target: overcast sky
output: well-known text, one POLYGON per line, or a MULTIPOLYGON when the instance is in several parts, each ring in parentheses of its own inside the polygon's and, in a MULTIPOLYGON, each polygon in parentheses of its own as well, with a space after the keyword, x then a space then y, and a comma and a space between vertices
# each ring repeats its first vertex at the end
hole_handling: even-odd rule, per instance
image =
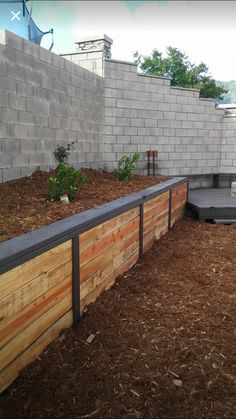
MULTIPOLYGON (((209 67, 209 71, 215 79, 227 81, 236 79, 236 1, 203 1, 191 0, 179 1, 175 0, 171 1, 121 1, 117 0, 97 1, 73 1, 65 0, 42 1, 33 0, 33 18, 40 29, 47 30, 52 27, 54 28, 55 45, 53 49, 54 53, 67 53, 76 51, 74 43, 82 37, 86 36, 106 34, 113 39, 112 58, 127 61, 133 61, 133 54, 136 50, 143 55, 148 55, 155 48, 164 53, 167 46, 176 47, 188 55, 189 59, 196 64, 203 62, 209 67)), ((47 46, 46 39, 43 46, 47 46)))

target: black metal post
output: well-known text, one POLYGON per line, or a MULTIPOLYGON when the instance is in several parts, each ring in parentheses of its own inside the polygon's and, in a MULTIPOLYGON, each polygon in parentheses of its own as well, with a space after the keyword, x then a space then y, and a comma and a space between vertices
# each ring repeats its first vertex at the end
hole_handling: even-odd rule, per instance
POLYGON ((75 236, 72 240, 72 299, 73 321, 73 326, 76 330, 79 326, 80 318, 80 276, 79 245, 79 236, 75 236))
POLYGON ((220 174, 213 174, 213 188, 219 188, 220 186, 220 174))
POLYGON ((172 214, 172 189, 170 189, 169 200, 169 207, 168 222, 168 229, 172 228, 171 227, 171 223, 172 217, 171 212, 172 214))
POLYGON ((141 258, 143 256, 144 250, 144 244, 143 246, 144 238, 143 236, 144 232, 144 213, 143 204, 144 203, 140 204, 140 217, 139 234, 139 257, 141 258))
POLYGON ((189 194, 189 180, 187 180, 187 189, 186 202, 188 202, 189 194))

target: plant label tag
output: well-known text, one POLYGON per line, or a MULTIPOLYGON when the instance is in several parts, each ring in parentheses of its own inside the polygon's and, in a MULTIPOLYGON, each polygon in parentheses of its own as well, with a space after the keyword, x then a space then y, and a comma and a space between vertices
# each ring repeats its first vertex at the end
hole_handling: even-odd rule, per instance
POLYGON ((60 196, 60 200, 62 204, 69 204, 69 199, 67 194, 62 195, 60 196))

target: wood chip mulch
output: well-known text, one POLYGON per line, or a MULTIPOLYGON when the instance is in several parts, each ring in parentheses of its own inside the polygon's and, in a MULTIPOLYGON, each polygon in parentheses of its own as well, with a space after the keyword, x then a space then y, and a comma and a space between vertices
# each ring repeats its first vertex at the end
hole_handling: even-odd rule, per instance
POLYGON ((135 192, 142 190, 166 180, 166 177, 158 177, 135 175, 131 181, 125 182, 120 182, 111 172, 99 171, 91 169, 81 169, 88 179, 88 183, 81 186, 77 193, 76 200, 68 205, 63 205, 59 202, 51 202, 47 200, 48 190, 48 181, 50 176, 55 175, 55 170, 49 173, 37 170, 32 176, 0 184, 0 242, 23 234, 45 225, 49 224, 67 217, 135 192))
POLYGON ((236 226, 212 225, 189 219, 183 219, 158 241, 130 271, 119 277, 114 286, 99 297, 96 302, 88 306, 82 317, 79 330, 68 329, 62 332, 58 339, 49 346, 37 360, 23 371, 20 376, 0 397, 0 418, 161 418, 206 419, 236 418, 236 308, 236 274, 235 270, 236 248, 236 226))

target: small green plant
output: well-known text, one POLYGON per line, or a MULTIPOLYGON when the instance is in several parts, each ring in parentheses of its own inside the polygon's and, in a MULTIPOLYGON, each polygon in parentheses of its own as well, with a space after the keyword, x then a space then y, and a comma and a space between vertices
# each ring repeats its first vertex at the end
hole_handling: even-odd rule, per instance
POLYGON ((78 142, 78 138, 77 140, 75 140, 70 143, 69 142, 65 148, 65 146, 61 146, 57 145, 57 147, 55 151, 54 150, 54 154, 56 158, 59 163, 65 163, 65 162, 70 154, 72 150, 74 145, 78 142))
POLYGON ((49 189, 48 196, 49 200, 56 200, 60 198, 63 194, 67 194, 70 201, 74 200, 78 189, 81 185, 87 182, 86 176, 82 173, 80 169, 75 169, 71 167, 65 163, 59 163, 57 170, 56 175, 49 178, 49 189))
POLYGON ((119 160, 118 164, 118 168, 114 170, 115 175, 117 176, 120 181, 127 181, 132 179, 132 175, 131 174, 134 169, 135 169, 135 165, 139 159, 140 156, 138 152, 137 151, 134 155, 129 158, 127 155, 125 155, 119 160))

